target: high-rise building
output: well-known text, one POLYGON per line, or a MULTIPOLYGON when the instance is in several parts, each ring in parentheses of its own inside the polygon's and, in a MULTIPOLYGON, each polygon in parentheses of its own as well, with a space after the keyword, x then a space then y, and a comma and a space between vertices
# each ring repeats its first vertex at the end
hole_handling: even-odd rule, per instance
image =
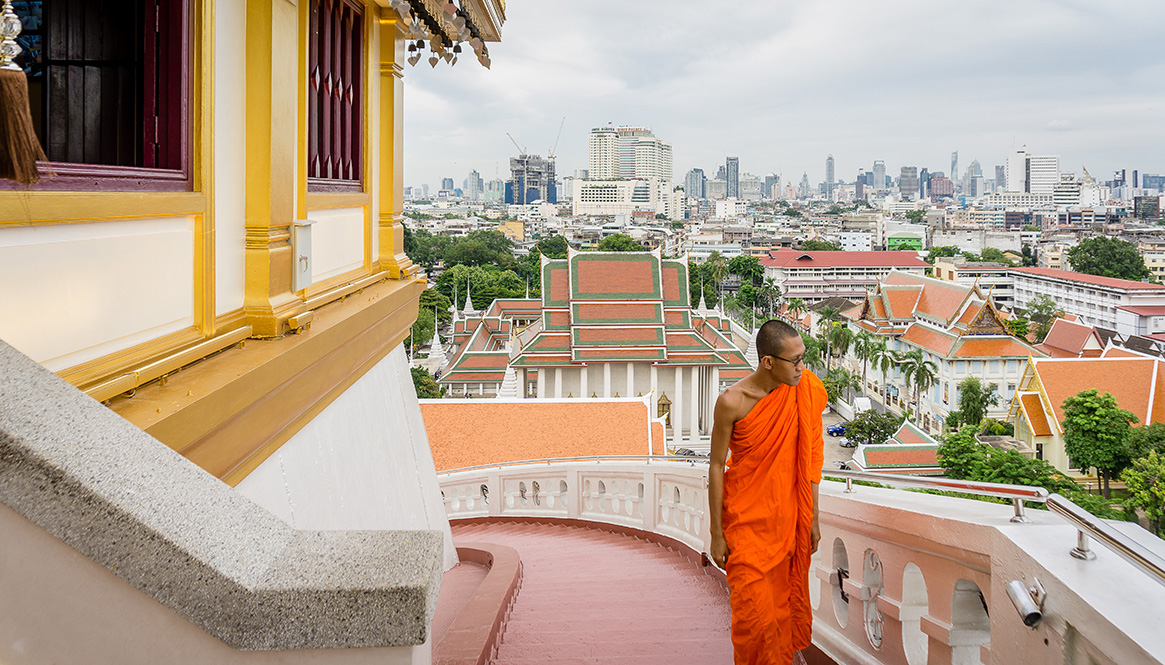
POLYGON ((598 180, 607 180, 617 178, 657 178, 669 184, 673 178, 672 145, 655 137, 649 128, 641 127, 600 127, 591 130, 588 142, 588 153, 589 177, 598 180))
POLYGON ((765 176, 764 181, 763 192, 764 198, 776 199, 781 198, 780 187, 781 189, 781 176, 771 173, 765 176))
POLYGON ((726 169, 723 164, 718 167, 717 173, 714 179, 721 180, 726 180, 726 169))
POLYGON ((446 178, 442 178, 441 190, 448 191, 452 191, 455 187, 453 178, 449 177, 444 177, 446 178))
POLYGON ((1003 165, 997 165, 994 167, 995 177, 995 181, 996 187, 1004 187, 1006 183, 1006 167, 1003 165))
POLYGON ((727 157, 725 167, 725 178, 727 186, 727 198, 739 198, 739 157, 727 157))
POLYGON ((1005 177, 1006 183, 1004 191, 1009 192, 1029 192, 1028 155, 1025 147, 1019 147, 1009 152, 1005 165, 1005 177))
POLYGON ((826 189, 825 193, 828 200, 833 200, 835 188, 835 162, 834 158, 831 154, 827 156, 825 167, 826 175, 825 183, 826 185, 826 189))
POLYGON ((484 192, 484 182, 479 173, 475 170, 471 170, 464 183, 463 190, 466 198, 472 201, 476 201, 481 199, 484 192))
POLYGON ((905 200, 912 200, 917 198, 919 193, 919 187, 918 168, 914 166, 903 166, 900 171, 899 186, 900 197, 905 200))
POLYGON ((876 190, 885 189, 887 186, 885 165, 883 160, 875 160, 873 164, 873 181, 869 184, 876 190))
POLYGON ((952 180, 952 182, 958 180, 958 151, 953 151, 951 154, 951 164, 950 177, 952 180))
POLYGON ((927 168, 924 167, 919 170, 919 198, 925 198, 929 196, 929 187, 930 175, 927 168))
POLYGON ((1028 159, 1028 175, 1029 193, 1038 194, 1052 194, 1054 189, 1060 178, 1059 155, 1049 155, 1043 156, 1031 155, 1028 159))
POLYGON ((555 164, 554 159, 545 159, 538 155, 521 155, 510 160, 511 179, 505 184, 505 203, 524 205, 540 200, 550 203, 557 203, 555 164))
POLYGON ((929 196, 932 201, 939 201, 943 198, 953 196, 954 192, 953 184, 951 180, 945 177, 935 176, 931 176, 929 186, 929 196))
POLYGON ((1143 188, 1160 192, 1165 191, 1165 175, 1153 174, 1145 174, 1142 178, 1142 184, 1143 188))
POLYGON ((811 195, 811 190, 809 180, 806 173, 803 173, 803 176, 799 185, 797 193, 798 198, 809 198, 811 195))
POLYGON ((684 186, 685 192, 688 197, 701 198, 706 198, 705 191, 706 177, 702 169, 694 168, 687 172, 684 182, 684 186))

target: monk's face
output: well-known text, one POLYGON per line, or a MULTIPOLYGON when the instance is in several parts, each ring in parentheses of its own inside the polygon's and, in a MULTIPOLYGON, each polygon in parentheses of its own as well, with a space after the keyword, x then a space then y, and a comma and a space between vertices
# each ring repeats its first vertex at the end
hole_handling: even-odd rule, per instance
POLYGON ((786 385, 795 386, 799 383, 804 368, 803 359, 805 348, 803 340, 798 336, 782 339, 780 343, 780 353, 775 356, 765 356, 761 361, 761 365, 775 381, 786 385))

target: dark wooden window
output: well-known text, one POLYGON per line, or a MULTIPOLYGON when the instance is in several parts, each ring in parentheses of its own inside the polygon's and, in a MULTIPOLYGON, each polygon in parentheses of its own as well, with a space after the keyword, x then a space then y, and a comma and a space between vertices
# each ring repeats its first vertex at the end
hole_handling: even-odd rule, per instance
POLYGON ((310 0, 309 16, 308 164, 309 189, 316 191, 357 191, 361 189, 362 165, 362 117, 363 53, 364 35, 362 6, 350 0, 310 0))
POLYGON ((40 51, 23 54, 35 126, 56 177, 42 180, 36 189, 67 190, 190 190, 188 118, 189 94, 189 0, 42 0, 24 4, 36 28, 40 51))

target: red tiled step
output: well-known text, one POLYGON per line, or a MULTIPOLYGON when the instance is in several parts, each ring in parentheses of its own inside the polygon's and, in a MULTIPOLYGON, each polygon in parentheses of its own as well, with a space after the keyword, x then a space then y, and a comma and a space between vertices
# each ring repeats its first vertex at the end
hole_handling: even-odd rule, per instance
POLYGON ((460 525, 453 523, 454 538, 492 542, 514 548, 522 559, 523 582, 505 625, 500 646, 492 662, 498 665, 571 665, 648 665, 682 663, 717 665, 731 663, 728 598, 723 586, 682 554, 650 541, 602 530, 552 524, 495 522, 460 525))

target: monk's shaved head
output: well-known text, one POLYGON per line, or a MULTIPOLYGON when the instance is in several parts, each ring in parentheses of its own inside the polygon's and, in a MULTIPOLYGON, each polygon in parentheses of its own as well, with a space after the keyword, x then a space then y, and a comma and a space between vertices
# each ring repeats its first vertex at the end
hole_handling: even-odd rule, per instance
POLYGON ((780 356, 784 347, 787 343, 786 340, 800 337, 800 333, 790 325, 780 320, 772 319, 763 324, 759 329, 756 336, 756 346, 758 357, 768 356, 780 356))

